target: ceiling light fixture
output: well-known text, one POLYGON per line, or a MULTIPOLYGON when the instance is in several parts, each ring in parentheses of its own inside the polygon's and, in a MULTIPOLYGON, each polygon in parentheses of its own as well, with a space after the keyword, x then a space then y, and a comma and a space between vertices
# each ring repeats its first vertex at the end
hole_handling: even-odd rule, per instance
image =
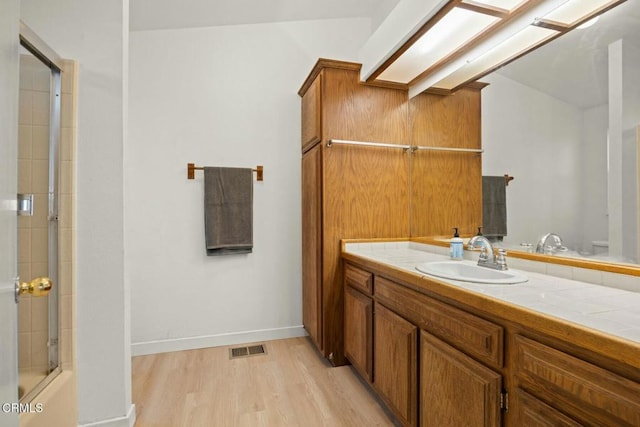
POLYGON ((370 75, 366 81, 391 82, 409 86, 409 95, 414 96, 428 89, 444 92, 451 92, 483 76, 532 50, 581 25, 625 1, 618 0, 451 0, 389 59, 370 75))

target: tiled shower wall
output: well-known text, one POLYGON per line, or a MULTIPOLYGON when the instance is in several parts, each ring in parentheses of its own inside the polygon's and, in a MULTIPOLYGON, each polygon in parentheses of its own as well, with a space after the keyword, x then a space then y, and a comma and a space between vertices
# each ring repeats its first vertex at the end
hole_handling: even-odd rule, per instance
POLYGON ((70 60, 64 60, 62 78, 60 157, 59 208, 59 278, 60 286, 59 291, 60 310, 59 314, 60 328, 60 363, 63 370, 72 370, 75 366, 75 280, 74 276, 75 232, 74 208, 75 204, 75 163, 76 129, 77 70, 77 63, 70 60))
MULTIPOLYGON (((49 140, 50 100, 50 70, 33 56, 21 55, 20 66, 19 144, 18 160, 19 164, 18 193, 34 194, 34 216, 20 216, 18 220, 19 274, 23 282, 42 276, 48 276, 48 207, 49 140)), ((32 297, 28 295, 21 295, 19 303, 19 368, 22 376, 39 376, 46 375, 48 371, 48 297, 32 297)))

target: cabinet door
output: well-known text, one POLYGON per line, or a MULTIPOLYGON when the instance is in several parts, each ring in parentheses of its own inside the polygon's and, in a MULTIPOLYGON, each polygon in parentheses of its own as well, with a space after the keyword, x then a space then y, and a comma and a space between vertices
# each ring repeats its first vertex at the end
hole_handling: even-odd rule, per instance
POLYGON ((463 353, 426 332, 421 331, 420 362, 421 369, 420 382, 420 414, 422 426, 455 427, 463 426, 470 427, 500 426, 500 397, 502 386, 501 376, 463 353))
POLYGON ((303 325, 320 350, 322 350, 322 289, 321 226, 321 153, 319 144, 303 156, 302 161, 302 262, 303 284, 303 325))
POLYGON ((366 296, 349 286, 345 286, 345 355, 351 363, 368 381, 372 381, 372 326, 373 304, 372 299, 366 296))
POLYGON ((321 140, 321 83, 322 73, 316 78, 302 98, 301 110, 302 116, 302 151, 306 152, 321 140))
POLYGON ((569 354, 523 336, 516 335, 514 341, 514 363, 513 368, 518 380, 518 384, 530 394, 586 425, 609 426, 640 426, 640 384, 569 354))
POLYGON ((418 331, 417 327, 407 321, 381 305, 376 303, 374 313, 374 386, 379 393, 381 397, 404 425, 409 426, 417 426, 417 335, 418 331))
POLYGON ((518 388, 514 394, 515 399, 511 406, 514 410, 516 414, 516 419, 515 424, 520 426, 531 427, 579 427, 581 424, 571 419, 562 413, 518 388))

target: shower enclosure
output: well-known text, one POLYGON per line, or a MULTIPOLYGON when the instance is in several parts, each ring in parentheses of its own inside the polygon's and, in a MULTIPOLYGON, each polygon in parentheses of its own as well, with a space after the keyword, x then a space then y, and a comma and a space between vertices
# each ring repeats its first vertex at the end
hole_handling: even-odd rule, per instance
POLYGON ((21 34, 19 116, 18 171, 19 212, 18 225, 18 268, 20 280, 27 282, 49 278, 54 285, 47 295, 35 296, 39 292, 31 293, 26 292, 18 296, 18 347, 19 395, 21 402, 28 402, 60 373, 59 333, 58 262, 58 196, 61 82, 61 71, 49 53, 27 35, 21 34))

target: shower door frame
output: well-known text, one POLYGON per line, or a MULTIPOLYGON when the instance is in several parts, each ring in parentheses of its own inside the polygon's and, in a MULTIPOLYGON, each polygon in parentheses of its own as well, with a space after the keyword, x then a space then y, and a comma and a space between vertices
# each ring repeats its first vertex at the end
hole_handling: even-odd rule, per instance
POLYGON ((40 37, 21 21, 19 34, 20 44, 51 70, 50 91, 49 149, 48 208, 48 277, 54 282, 54 287, 49 294, 49 311, 48 355, 49 371, 47 376, 20 398, 20 403, 29 403, 36 396, 62 372, 60 364, 61 358, 59 340, 61 333, 59 310, 59 284, 58 229, 60 149, 61 80, 62 66, 61 57, 43 41, 40 37))

